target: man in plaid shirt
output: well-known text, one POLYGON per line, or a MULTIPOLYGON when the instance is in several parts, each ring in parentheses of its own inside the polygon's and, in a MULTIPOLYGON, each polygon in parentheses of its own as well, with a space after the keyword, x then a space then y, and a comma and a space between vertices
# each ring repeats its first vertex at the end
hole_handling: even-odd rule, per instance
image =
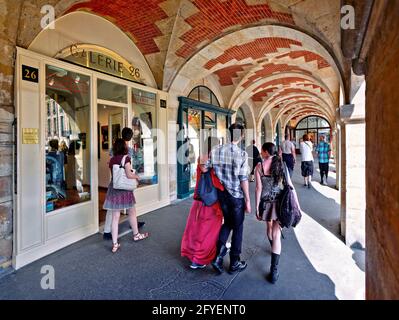
POLYGON ((248 156, 246 152, 241 150, 238 145, 242 139, 244 134, 244 127, 240 124, 235 123, 230 126, 229 130, 230 138, 230 142, 224 145, 216 147, 212 150, 210 159, 208 166, 213 167, 217 176, 220 180, 226 191, 218 191, 218 197, 223 212, 224 222, 219 235, 219 239, 217 245, 217 256, 212 264, 215 270, 222 274, 223 270, 223 258, 226 254, 228 250, 225 245, 232 230, 232 238, 230 254, 230 265, 229 272, 230 274, 244 270, 247 265, 245 261, 241 261, 240 258, 242 243, 243 225, 245 212, 250 213, 251 209, 249 193, 248 175, 248 156))
POLYGON ((324 136, 320 136, 320 142, 316 148, 316 152, 318 153, 321 182, 322 185, 325 185, 324 180, 324 174, 326 177, 326 185, 328 184, 328 180, 329 164, 329 159, 331 155, 331 149, 329 144, 325 142, 325 138, 324 136))

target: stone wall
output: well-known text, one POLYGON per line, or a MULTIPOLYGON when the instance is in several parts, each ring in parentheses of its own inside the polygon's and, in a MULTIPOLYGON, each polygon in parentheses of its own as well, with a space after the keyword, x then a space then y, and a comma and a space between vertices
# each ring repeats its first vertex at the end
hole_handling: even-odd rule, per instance
POLYGON ((13 84, 15 47, 17 39, 18 22, 21 10, 22 1, 14 1, 0 0, 0 269, 9 266, 12 253, 12 233, 13 227, 12 212, 12 170, 13 136, 14 104, 14 91, 13 84))
POLYGON ((399 78, 399 67, 398 63, 399 51, 399 1, 388 1, 381 26, 374 37, 368 56, 368 66, 366 78, 367 85, 366 96, 366 143, 367 147, 366 154, 366 193, 367 197, 366 210, 366 246, 367 250, 366 269, 366 299, 399 299, 399 192, 399 176, 397 158, 399 151, 399 145, 397 137, 399 116, 399 92, 398 88, 399 78))

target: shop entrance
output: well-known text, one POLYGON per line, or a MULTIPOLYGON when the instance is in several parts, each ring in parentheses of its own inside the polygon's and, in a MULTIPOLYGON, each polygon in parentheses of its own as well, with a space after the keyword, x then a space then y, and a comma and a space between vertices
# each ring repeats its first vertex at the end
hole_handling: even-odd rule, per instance
POLYGON ((105 200, 107 189, 111 176, 108 164, 112 154, 112 146, 115 139, 120 138, 122 130, 127 124, 127 118, 128 108, 124 106, 112 106, 105 104, 97 104, 97 121, 98 143, 98 187, 99 221, 100 226, 105 222, 106 210, 103 209, 103 205, 105 200))

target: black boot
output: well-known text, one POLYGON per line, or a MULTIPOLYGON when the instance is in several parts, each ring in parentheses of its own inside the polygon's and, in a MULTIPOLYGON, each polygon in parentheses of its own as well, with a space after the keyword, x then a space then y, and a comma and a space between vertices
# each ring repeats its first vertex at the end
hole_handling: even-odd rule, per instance
POLYGON ((272 253, 272 256, 270 269, 270 273, 268 276, 267 280, 273 284, 277 281, 279 277, 278 268, 277 269, 278 265, 280 256, 279 254, 272 253))
POLYGON ((218 249, 217 251, 218 253, 215 259, 212 263, 213 268, 220 274, 222 274, 224 271, 223 264, 223 260, 224 256, 228 253, 228 248, 223 244, 218 244, 218 249))

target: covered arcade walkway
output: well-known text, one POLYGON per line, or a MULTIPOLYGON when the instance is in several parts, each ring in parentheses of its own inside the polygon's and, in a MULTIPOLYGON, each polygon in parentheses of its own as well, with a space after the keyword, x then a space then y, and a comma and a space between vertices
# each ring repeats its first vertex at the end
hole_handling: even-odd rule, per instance
MULTIPOLYGON (((233 276, 226 273, 218 276, 209 265, 204 271, 188 269, 188 262, 180 256, 180 242, 191 203, 191 199, 182 201, 148 214, 144 216, 146 223, 145 229, 151 233, 151 237, 145 241, 133 244, 130 232, 121 239, 122 248, 116 255, 110 252, 110 242, 102 240, 101 234, 97 234, 31 264, 0 279, 0 299, 163 299, 167 300, 194 299, 239 299, 268 300, 291 299, 364 299, 365 278, 363 252, 346 246, 339 234, 339 192, 332 187, 322 186, 315 181, 311 190, 302 187, 302 179, 299 175, 299 165, 297 165, 294 180, 299 195, 303 213, 302 221, 295 230, 284 231, 283 249, 280 264, 280 279, 274 286, 264 279, 270 263, 270 247, 265 237, 263 223, 257 221, 253 213, 247 216, 245 221, 242 259, 248 261, 248 268, 243 272, 233 276), (40 272, 44 265, 54 266, 55 275, 55 290, 42 290, 40 284, 43 276, 40 272)), ((255 184, 251 183, 251 193, 254 197, 255 184)), ((334 183, 332 174, 330 184, 334 183)), ((228 267, 228 258, 224 263, 228 267)))

